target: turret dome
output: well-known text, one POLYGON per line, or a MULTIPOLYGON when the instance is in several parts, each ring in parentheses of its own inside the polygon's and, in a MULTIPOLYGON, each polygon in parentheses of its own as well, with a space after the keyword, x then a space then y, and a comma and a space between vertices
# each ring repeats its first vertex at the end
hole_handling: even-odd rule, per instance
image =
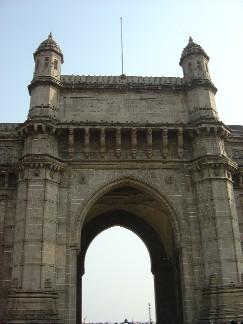
POLYGON ((53 38, 52 33, 50 33, 47 39, 42 42, 36 50, 34 54, 34 58, 39 52, 44 51, 53 51, 60 55, 62 59, 62 64, 63 62, 63 55, 61 50, 59 46, 53 38))
POLYGON ((198 54, 196 55, 201 54, 207 58, 208 61, 210 59, 204 50, 201 46, 193 42, 193 40, 191 36, 190 35, 188 45, 183 49, 179 64, 182 65, 183 60, 189 55, 198 54))

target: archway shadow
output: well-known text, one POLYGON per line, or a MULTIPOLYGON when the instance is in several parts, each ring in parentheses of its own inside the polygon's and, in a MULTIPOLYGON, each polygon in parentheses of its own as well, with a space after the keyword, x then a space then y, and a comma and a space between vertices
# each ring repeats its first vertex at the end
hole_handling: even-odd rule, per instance
POLYGON ((168 323, 182 323, 182 312, 179 282, 179 268, 177 262, 176 251, 174 257, 175 262, 172 262, 171 258, 167 257, 163 243, 157 232, 155 230, 148 222, 136 215, 130 212, 123 210, 115 209, 103 213, 95 217, 83 226, 81 234, 81 249, 77 259, 77 294, 76 299, 77 303, 76 308, 76 323, 82 323, 82 277, 85 272, 85 267, 84 265, 86 253, 90 244, 97 235, 103 231, 114 226, 120 226, 130 230, 136 234, 143 241, 147 248, 151 259, 151 271, 154 276, 155 297, 156 311, 156 320, 157 324, 168 323))

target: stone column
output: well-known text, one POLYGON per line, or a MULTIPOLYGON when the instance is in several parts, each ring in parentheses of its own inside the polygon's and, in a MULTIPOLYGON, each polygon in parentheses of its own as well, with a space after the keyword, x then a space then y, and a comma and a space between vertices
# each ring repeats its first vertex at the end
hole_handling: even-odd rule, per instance
POLYGON ((24 155, 19 163, 19 177, 17 193, 16 221, 13 254, 14 261, 12 275, 12 282, 14 283, 8 297, 7 317, 10 323, 17 318, 28 323, 45 323, 52 320, 52 323, 60 323, 57 312, 57 304, 58 296, 55 290, 56 268, 55 270, 56 256, 57 209, 60 172, 63 166, 55 157, 51 157, 49 153, 54 153, 56 148, 51 145, 56 142, 49 133, 36 133, 28 134, 28 140, 25 141, 24 155))
POLYGON ((238 314, 240 320, 243 320, 243 312, 239 301, 243 299, 241 280, 241 275, 243 271, 242 256, 240 241, 239 224, 237 214, 233 187, 232 174, 237 169, 237 165, 231 160, 227 156, 224 145, 225 140, 228 135, 228 131, 221 125, 216 123, 212 125, 206 124, 198 126, 192 136, 192 147, 193 161, 188 168, 192 170, 192 177, 194 192, 194 196, 198 212, 198 224, 199 224, 202 266, 202 301, 200 319, 207 321, 211 320, 215 323, 227 322, 238 314), (231 297, 232 287, 233 285, 235 290, 233 303, 231 297))
POLYGON ((233 188, 232 177, 231 172, 237 167, 232 161, 225 157, 205 157, 194 162, 193 167, 193 176, 196 202, 198 207, 198 217, 201 239, 201 246, 204 274, 204 287, 203 291, 204 301, 202 307, 202 317, 206 320, 211 320, 215 322, 226 321, 231 317, 235 317, 235 313, 239 312, 239 315, 242 321, 243 316, 243 312, 240 305, 240 301, 243 297, 242 292, 241 279, 241 273, 243 272, 242 261, 242 254, 240 242, 239 226, 236 209, 233 188), (233 297, 239 300, 235 300, 233 304, 230 295, 227 291, 232 290, 232 284, 236 290, 240 290, 233 297))

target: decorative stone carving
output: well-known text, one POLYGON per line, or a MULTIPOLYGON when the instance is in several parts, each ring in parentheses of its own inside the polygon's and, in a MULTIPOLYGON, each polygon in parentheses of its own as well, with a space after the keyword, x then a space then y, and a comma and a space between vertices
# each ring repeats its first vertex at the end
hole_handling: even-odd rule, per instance
POLYGON ((105 128, 101 127, 103 128, 100 128, 100 154, 101 158, 104 158, 105 156, 106 151, 105 146, 105 138, 106 140, 105 133, 105 128))
POLYGON ((131 154, 132 158, 135 159, 137 155, 137 130, 136 128, 132 128, 131 133, 131 139, 132 143, 131 154))
POLYGON ((9 158, 13 156, 14 148, 11 146, 4 146, 0 147, 0 159, 7 158, 9 158))
POLYGON ((54 176, 54 172, 55 174, 54 170, 50 170, 50 178, 53 178, 54 176))
POLYGON ((162 130, 162 154, 165 159, 167 158, 168 154, 168 128, 167 130, 166 128, 162 130))
POLYGON ((200 79, 209 56, 191 39, 181 61, 185 74, 182 78, 111 76, 60 76, 62 53, 51 37, 38 48, 35 54, 35 64, 39 60, 39 73, 47 55, 49 72, 55 71, 58 75, 35 75, 29 88, 31 99, 29 118, 22 124, 0 126, 0 156, 1 160, 0 187, 1 200, 0 211, 1 228, 3 239, 0 245, 1 265, 2 269, 0 286, 12 282, 8 294, 6 289, 0 289, 0 322, 6 299, 8 301, 6 323, 81 323, 80 265, 85 265, 80 260, 94 237, 108 226, 119 225, 132 230, 145 242, 151 257, 151 269, 155 278, 156 314, 156 323, 192 323, 225 322, 237 312, 239 320, 243 320, 241 302, 243 294, 241 263, 242 256, 240 246, 243 198, 242 191, 243 128, 239 126, 229 127, 218 121, 214 98, 215 88, 206 74, 200 79), (19 183, 15 182, 16 169, 19 171, 19 183), (190 80, 187 74, 189 66, 193 75, 190 80), (227 157, 229 151, 238 164, 227 157), (181 283, 181 290, 177 288, 177 281, 181 283), (232 174, 237 185, 232 185, 232 174))
POLYGON ((150 160, 152 157, 152 130, 153 129, 149 128, 147 130, 147 155, 150 160))
POLYGON ((35 177, 39 177, 41 173, 39 169, 34 169, 33 172, 33 176, 35 177))
POLYGON ((177 134, 178 138, 178 154, 179 158, 182 158, 183 154, 183 129, 179 128, 177 133, 178 135, 177 134))
POLYGON ((211 274, 209 277, 209 285, 211 286, 215 286, 217 283, 216 275, 215 274, 211 274))
POLYGON ((72 159, 74 152, 74 132, 73 128, 70 128, 69 131, 69 147, 68 149, 69 155, 72 159))
POLYGON ((233 152, 232 157, 235 159, 243 159, 243 149, 239 148, 233 148, 232 151, 233 152))
POLYGON ((218 169, 214 169, 213 172, 213 173, 215 176, 219 176, 220 172, 218 169))
POLYGON ((81 174, 80 176, 79 174, 79 184, 85 184, 86 182, 86 180, 85 175, 81 174))
POLYGON ((89 144, 90 140, 90 135, 89 128, 87 127, 85 128, 84 143, 84 154, 86 158, 88 158, 90 153, 89 154, 90 150, 89 146, 90 142, 89 144))
POLYGON ((165 182, 168 184, 170 184, 174 183, 174 180, 173 176, 169 175, 168 175, 166 176, 165 177, 165 182))
POLYGON ((121 158, 121 128, 119 127, 117 128, 116 129, 116 158, 119 159, 121 158))
POLYGON ((52 283, 51 278, 46 278, 44 284, 44 289, 52 289, 52 283))
POLYGON ((11 289, 14 289, 12 290, 17 289, 19 288, 18 279, 19 278, 13 278, 11 282, 11 289))
POLYGON ((239 187, 242 188, 243 188, 243 174, 240 173, 239 176, 239 187))

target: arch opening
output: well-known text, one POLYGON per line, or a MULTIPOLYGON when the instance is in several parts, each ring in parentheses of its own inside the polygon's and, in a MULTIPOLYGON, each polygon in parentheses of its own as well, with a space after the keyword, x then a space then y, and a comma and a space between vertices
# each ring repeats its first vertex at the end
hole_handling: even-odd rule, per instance
POLYGON ((130 322, 147 322, 149 317, 148 310, 148 301, 151 305, 151 317, 154 323, 155 317, 155 309, 153 275, 150 270, 151 266, 150 257, 147 249, 142 240, 133 232, 120 226, 115 226, 102 232, 93 240, 88 249, 85 259, 85 273, 83 277, 82 284, 83 291, 82 306, 83 318, 88 322, 95 323, 102 322, 121 323, 126 318, 130 322))
POLYGON ((81 323, 82 313, 82 277, 85 272, 84 263, 87 250, 90 244, 97 235, 108 228, 115 226, 121 226, 132 231, 143 241, 147 248, 150 256, 151 264, 151 271, 154 277, 155 306, 156 310, 156 323, 163 323, 182 322, 182 308, 180 282, 179 263, 178 252, 176 248, 174 233, 170 219, 163 206, 150 195, 135 187, 129 185, 125 185, 114 189, 100 197, 92 206, 86 216, 81 231, 81 248, 77 260, 77 314, 76 312, 77 323, 81 323))

